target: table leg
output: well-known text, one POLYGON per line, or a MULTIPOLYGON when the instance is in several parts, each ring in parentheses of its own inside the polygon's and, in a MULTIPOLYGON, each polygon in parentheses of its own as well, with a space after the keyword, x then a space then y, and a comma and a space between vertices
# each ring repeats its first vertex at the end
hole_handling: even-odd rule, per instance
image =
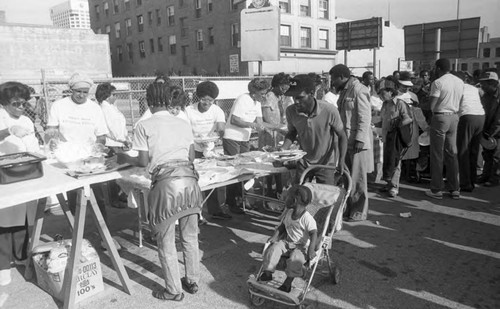
POLYGON ((28 257, 26 262, 25 275, 25 280, 31 280, 33 273, 33 268, 31 267, 32 259, 32 253, 34 248, 38 245, 41 234, 43 224, 45 207, 47 202, 47 198, 40 198, 38 202, 35 220, 33 229, 31 237, 29 242, 28 249, 28 257))
POLYGON ((74 218, 65 199, 63 194, 61 193, 60 193, 56 195, 62 209, 69 224, 71 228, 72 230, 74 226, 74 218))

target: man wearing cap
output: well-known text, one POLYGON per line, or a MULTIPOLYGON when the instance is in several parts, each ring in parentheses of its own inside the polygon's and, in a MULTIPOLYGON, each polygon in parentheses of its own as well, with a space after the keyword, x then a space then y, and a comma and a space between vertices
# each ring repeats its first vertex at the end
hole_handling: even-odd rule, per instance
POLYGON ((371 138, 372 134, 371 125, 371 111, 370 94, 368 90, 356 77, 352 76, 348 67, 342 64, 340 64, 331 68, 329 72, 333 84, 339 92, 338 107, 340 115, 344 125, 347 138, 347 148, 346 163, 351 173, 352 183, 351 195, 348 200, 346 214, 348 220, 353 221, 361 221, 366 220, 368 211, 368 197, 367 174, 371 172, 373 168, 373 153, 371 149, 371 138))
POLYGON ((443 164, 446 168, 447 189, 453 199, 460 199, 459 171, 456 140, 458 123, 459 118, 458 113, 461 99, 463 95, 464 84, 462 80, 450 73, 451 65, 449 59, 442 58, 435 61, 437 79, 432 83, 430 93, 430 106, 433 113, 430 126, 430 160, 431 182, 430 189, 424 193, 428 196, 437 199, 443 199, 443 190, 445 186, 443 179, 443 164))
POLYGON ((487 186, 497 186, 500 182, 500 177, 498 174, 498 170, 500 166, 500 149, 499 145, 500 141, 500 90, 498 74, 495 72, 488 71, 481 74, 479 80, 484 94, 481 99, 483 104, 486 116, 483 131, 483 140, 488 141, 483 147, 483 153, 482 153, 484 161, 483 174, 480 180, 487 186))
MULTIPOLYGON (((343 172, 347 170, 345 166, 345 160, 347 140, 338 110, 333 105, 321 100, 316 100, 314 96, 316 86, 315 81, 311 76, 304 74, 300 74, 291 79, 290 87, 284 95, 293 97, 294 105, 289 106, 286 110, 286 114, 288 130, 283 146, 286 151, 296 139, 298 139, 301 149, 308 153, 297 163, 296 183, 304 170, 311 165, 337 165, 339 171, 343 172), (335 162, 336 155, 334 152, 334 136, 338 135, 339 153, 339 162, 335 162)), ((320 169, 312 172, 309 177, 315 177, 318 183, 334 184, 334 174, 332 170, 320 169)))

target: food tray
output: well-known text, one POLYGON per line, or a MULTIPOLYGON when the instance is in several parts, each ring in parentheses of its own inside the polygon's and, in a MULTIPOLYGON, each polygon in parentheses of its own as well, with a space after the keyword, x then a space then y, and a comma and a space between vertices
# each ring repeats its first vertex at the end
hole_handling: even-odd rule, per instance
POLYGON ((301 150, 290 150, 288 151, 282 151, 272 152, 271 154, 274 159, 274 160, 284 162, 291 161, 295 161, 300 159, 307 154, 305 152, 301 150))
POLYGON ((0 157, 0 184, 8 184, 26 180, 39 178, 43 176, 43 170, 42 161, 46 160, 46 157, 35 153, 25 152, 17 153, 1 156, 0 157))

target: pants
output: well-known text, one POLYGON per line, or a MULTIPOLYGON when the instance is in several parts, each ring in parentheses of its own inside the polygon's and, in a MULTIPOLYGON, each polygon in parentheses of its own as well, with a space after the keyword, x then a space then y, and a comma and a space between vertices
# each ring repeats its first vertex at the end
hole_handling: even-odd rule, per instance
MULTIPOLYGON (((159 259, 161 264, 167 292, 171 294, 178 294, 182 293, 182 289, 175 238, 175 224, 170 224, 166 229, 158 233, 157 239, 159 259)), ((199 278, 199 264, 200 260, 199 256, 198 237, 198 214, 192 214, 179 219, 179 235, 185 268, 185 277, 190 282, 198 282, 199 278)))
POLYGON ((469 189, 474 188, 474 183, 476 182, 477 174, 476 161, 477 163, 479 152, 479 143, 484 123, 485 115, 462 115, 459 119, 457 131, 457 145, 459 169, 460 181, 460 188, 465 188, 469 189))
POLYGON ((489 150, 483 148, 483 152, 482 153, 484 161, 483 174, 484 180, 492 182, 497 185, 500 181, 500 177, 498 173, 498 169, 500 168, 500 139, 497 139, 497 146, 495 149, 489 150))
POLYGON ((271 244, 269 248, 265 251, 263 259, 263 270, 265 271, 274 272, 281 258, 284 254, 288 257, 286 261, 286 268, 285 272, 287 277, 303 277, 303 267, 306 262, 306 258, 304 253, 305 249, 302 247, 297 247, 293 244, 289 244, 283 240, 279 240, 278 242, 271 244))
MULTIPOLYGON (((236 155, 242 153, 249 152, 249 142, 237 141, 223 138, 223 146, 224 154, 229 155, 236 155)), ((226 203, 231 207, 237 207, 236 203, 237 197, 241 198, 242 187, 241 183, 235 183, 226 187, 226 203)))
MULTIPOLYGON (((335 171, 332 169, 316 169, 311 172, 305 178, 305 180, 310 181, 315 178, 317 183, 333 185, 335 184, 335 171)), ((297 163, 295 178, 294 184, 298 184, 301 176, 304 170, 308 168, 312 164, 309 164, 303 160, 299 160, 297 163)))
POLYGON ((352 149, 348 149, 346 157, 346 164, 351 173, 352 183, 351 194, 347 201, 346 215, 351 219, 360 220, 366 220, 369 206, 368 197, 367 174, 370 161, 368 156, 372 154, 366 150, 356 153, 352 149))
MULTIPOLYGON (((223 196, 225 195, 225 188, 216 188, 213 192, 209 197, 206 203, 207 204, 207 208, 208 214, 212 215, 214 214, 221 213, 222 211, 221 204, 223 204, 219 201, 224 200, 223 196)), ((204 158, 203 153, 201 152, 195 151, 195 158, 204 158)), ((206 197, 206 193, 203 193, 205 198, 206 197)))
POLYGON ((450 191, 459 191, 459 174, 456 140, 458 123, 458 115, 454 114, 449 115, 439 114, 434 114, 431 121, 430 130, 430 159, 431 181, 431 190, 434 192, 438 192, 444 190, 443 171, 443 163, 446 168, 447 190, 450 191))
POLYGON ((27 250, 29 237, 28 230, 28 225, 26 220, 25 225, 21 226, 9 227, 0 227, 0 270, 10 269, 11 268, 10 264, 13 258, 20 260, 25 260, 27 257, 27 250))
MULTIPOLYGON (((108 225, 107 213, 106 208, 106 204, 109 204, 109 195, 106 182, 89 185, 93 192, 99 208, 107 225, 108 225)), ((75 213, 77 201, 77 190, 72 190, 67 192, 67 200, 68 206, 73 216, 75 213)))
POLYGON ((399 185, 401 173, 402 160, 398 160, 398 162, 394 168, 394 169, 388 181, 388 186, 392 188, 399 188, 399 185))

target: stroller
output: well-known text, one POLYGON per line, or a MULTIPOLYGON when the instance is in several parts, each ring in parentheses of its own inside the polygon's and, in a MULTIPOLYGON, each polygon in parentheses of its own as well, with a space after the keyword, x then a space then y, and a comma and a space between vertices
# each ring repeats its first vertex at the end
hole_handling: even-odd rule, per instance
MULTIPOLYGON (((313 216, 316 221, 318 230, 318 240, 319 248, 316 252, 316 257, 304 266, 307 270, 304 277, 303 287, 299 288, 293 288, 290 294, 277 289, 282 283, 275 279, 268 282, 257 281, 263 272, 262 265, 256 275, 250 275, 247 281, 251 303, 255 306, 260 306, 267 300, 269 300, 291 306, 302 306, 318 266, 326 261, 329 268, 329 275, 332 283, 337 284, 340 280, 340 270, 329 254, 332 244, 332 236, 342 228, 342 222, 347 200, 351 190, 351 177, 346 172, 342 175, 336 174, 335 179, 336 186, 330 185, 305 182, 305 178, 310 171, 316 169, 336 169, 332 166, 320 165, 308 167, 302 174, 300 180, 300 184, 309 187, 313 195, 311 203, 306 210, 313 216)), ((277 268, 277 270, 283 269, 287 258, 283 255, 277 268)), ((265 243, 264 252, 268 247, 270 243, 265 243)))

